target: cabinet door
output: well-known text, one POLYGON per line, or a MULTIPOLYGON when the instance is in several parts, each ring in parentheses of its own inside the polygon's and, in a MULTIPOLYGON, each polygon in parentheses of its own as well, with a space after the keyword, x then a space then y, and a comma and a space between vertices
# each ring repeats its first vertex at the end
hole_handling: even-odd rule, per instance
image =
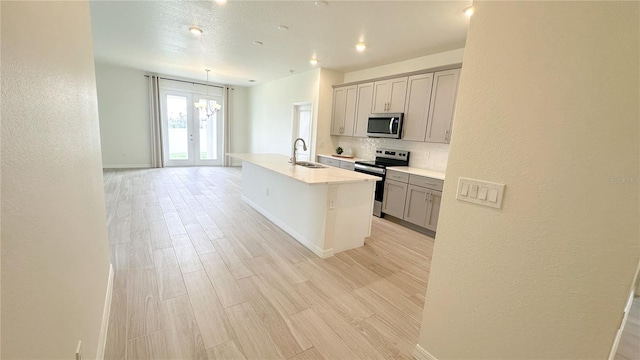
POLYGON ((405 201, 407 189, 408 184, 394 181, 390 180, 386 180, 384 184, 385 188, 384 193, 382 212, 398 218, 403 220, 404 213, 405 201))
POLYGON ((429 190, 425 188, 413 185, 408 185, 404 215, 404 220, 405 220, 419 226, 424 227, 426 226, 429 207, 429 190))
POLYGON ((446 71, 436 72, 434 76, 431 98, 431 103, 429 111, 428 125, 426 141, 430 142, 449 143, 450 139, 459 77, 460 69, 446 71))
POLYGON ((373 83, 367 83, 363 84, 359 84, 357 87, 357 94, 356 117, 354 132, 354 136, 359 137, 367 137, 367 131, 368 119, 371 113, 373 97, 373 83))
POLYGON ((402 78, 394 79, 390 80, 390 93, 388 101, 387 112, 396 113, 400 113, 404 111, 407 88, 407 76, 402 78))
POLYGON ((346 136, 353 136, 355 124, 356 114, 357 92, 357 86, 353 85, 345 88, 346 92, 345 113, 344 123, 343 128, 341 135, 346 136))
POLYGON ((372 106, 371 113, 382 113, 387 112, 387 105, 389 97, 391 90, 391 82, 387 80, 388 81, 378 81, 374 83, 373 98, 373 102, 372 106))
POLYGON ((427 216, 426 223, 424 227, 432 231, 436 231, 439 215, 442 193, 441 191, 429 190, 430 194, 429 205, 429 210, 427 216))
POLYGON ((346 112, 346 108, 347 88, 334 88, 333 106, 332 123, 331 131, 331 135, 341 135, 344 131, 345 118, 346 112))
POLYGON ((404 113, 403 135, 402 140, 419 141, 425 141, 426 136, 430 102, 433 80, 433 73, 425 74, 412 76, 408 78, 408 87, 404 113))

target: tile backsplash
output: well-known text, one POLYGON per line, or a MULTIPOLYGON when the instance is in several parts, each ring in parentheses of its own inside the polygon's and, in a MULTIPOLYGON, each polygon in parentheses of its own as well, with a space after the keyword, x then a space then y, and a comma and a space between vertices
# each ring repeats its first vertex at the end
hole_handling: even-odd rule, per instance
POLYGON ((445 172, 449 153, 449 144, 441 144, 409 141, 405 141, 394 139, 370 138, 348 137, 339 137, 339 145, 344 149, 351 149, 353 156, 366 159, 371 159, 375 158, 375 148, 387 148, 401 150, 405 150, 410 152, 410 159, 409 164, 411 167, 422 168, 436 171, 445 172), (427 151, 429 153, 429 157, 424 156, 427 151))

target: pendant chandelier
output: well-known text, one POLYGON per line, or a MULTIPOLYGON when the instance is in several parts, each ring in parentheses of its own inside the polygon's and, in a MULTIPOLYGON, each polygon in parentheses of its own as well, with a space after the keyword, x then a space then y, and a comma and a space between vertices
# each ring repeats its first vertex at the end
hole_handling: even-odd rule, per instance
POLYGON ((209 96, 209 75, 210 69, 205 69, 206 73, 207 82, 206 83, 206 98, 205 102, 198 102, 194 103, 194 106, 199 109, 201 114, 206 114, 208 118, 216 113, 222 106, 215 101, 212 101, 209 96))

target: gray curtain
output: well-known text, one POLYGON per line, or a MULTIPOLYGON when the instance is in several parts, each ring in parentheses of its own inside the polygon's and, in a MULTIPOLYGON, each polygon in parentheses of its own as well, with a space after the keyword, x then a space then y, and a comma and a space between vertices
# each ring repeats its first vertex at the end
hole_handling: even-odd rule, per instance
POLYGON ((161 107, 159 83, 160 77, 153 75, 149 75, 150 117, 151 141, 151 166, 155 168, 160 168, 164 167, 164 161, 163 156, 164 156, 162 136, 162 126, 161 107))

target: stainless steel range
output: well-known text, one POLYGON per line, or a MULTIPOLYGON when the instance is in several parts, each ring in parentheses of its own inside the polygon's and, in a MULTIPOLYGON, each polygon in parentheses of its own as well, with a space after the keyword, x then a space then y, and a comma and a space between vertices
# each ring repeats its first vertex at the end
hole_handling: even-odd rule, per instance
POLYGON ((409 151, 388 149, 376 149, 376 156, 374 161, 355 161, 355 171, 365 173, 371 175, 380 177, 380 180, 376 182, 376 187, 375 192, 373 216, 382 217, 382 204, 384 193, 384 184, 386 173, 386 167, 391 166, 408 166, 409 162, 409 151))

